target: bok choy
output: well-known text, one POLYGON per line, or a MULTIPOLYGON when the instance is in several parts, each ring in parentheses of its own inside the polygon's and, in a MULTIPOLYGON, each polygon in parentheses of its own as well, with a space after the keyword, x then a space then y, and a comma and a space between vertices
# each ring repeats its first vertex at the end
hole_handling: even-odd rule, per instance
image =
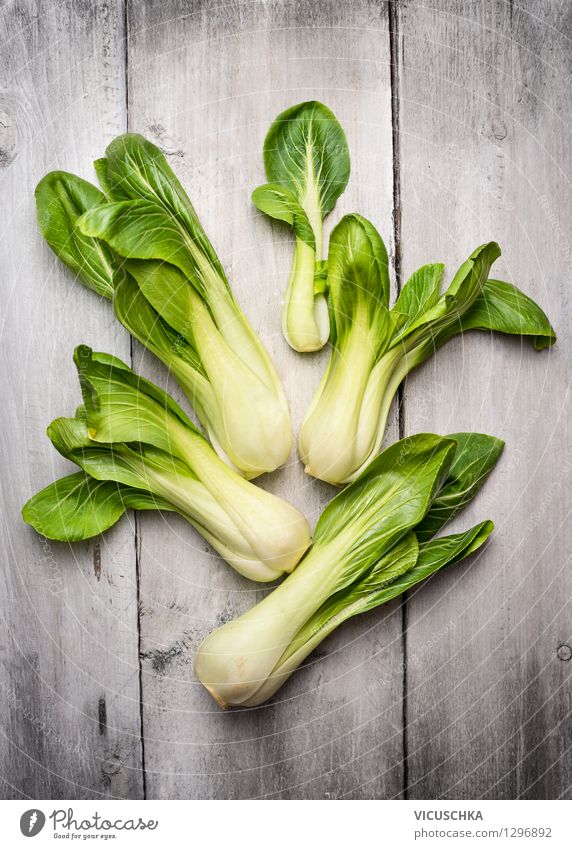
POLYGON ((283 311, 283 332, 288 343, 296 351, 304 352, 322 349, 329 337, 329 322, 325 288, 325 271, 322 259, 322 223, 347 185, 350 171, 349 150, 344 132, 333 113, 321 103, 313 101, 299 104, 281 113, 272 124, 264 142, 264 162, 268 183, 259 187, 253 192, 252 199, 257 208, 271 217, 285 222, 294 230, 295 248, 283 311))
POLYGON ((23 509, 24 519, 47 538, 73 541, 97 534, 113 524, 127 508, 175 510, 184 516, 239 573, 256 581, 271 581, 294 568, 311 542, 308 523, 294 507, 242 478, 224 463, 174 400, 158 387, 139 376, 117 358, 80 346, 75 353, 84 402, 74 418, 58 418, 48 428, 48 435, 58 451, 84 471, 53 483, 31 499, 23 509))
POLYGON ((196 660, 196 674, 220 706, 238 705, 257 706, 271 697, 306 657, 326 636, 347 619, 383 604, 448 565, 458 562, 480 547, 494 528, 491 521, 483 521, 465 532, 434 539, 434 534, 472 499, 495 464, 504 446, 501 441, 482 434, 455 434, 446 438, 430 434, 419 434, 399 441, 379 455, 351 485, 336 496, 325 509, 317 524, 313 544, 294 573, 251 610, 213 632, 200 646, 196 660))
POLYGON ((500 254, 498 244, 491 242, 477 248, 458 270, 446 291, 441 295, 440 286, 445 267, 440 264, 426 265, 416 271, 405 284, 393 307, 389 309, 389 282, 387 253, 382 238, 370 222, 357 214, 344 216, 331 235, 328 260, 328 283, 332 324, 332 348, 328 365, 305 416, 299 436, 299 453, 309 474, 334 484, 344 484, 353 481, 380 450, 391 404, 399 385, 411 369, 419 365, 456 334, 472 329, 496 331, 530 337, 537 350, 553 345, 556 337, 547 317, 537 304, 511 284, 489 278, 491 266, 500 254))
POLYGON ((223 268, 200 223, 193 206, 160 150, 141 136, 128 134, 117 138, 108 146, 105 158, 96 161, 96 171, 104 192, 72 174, 51 171, 38 185, 36 195, 39 225, 50 247, 88 288, 113 301, 116 314, 125 327, 167 365, 182 387, 218 454, 229 464, 250 479, 284 464, 291 450, 292 436, 288 408, 280 380, 269 356, 233 297, 223 268))

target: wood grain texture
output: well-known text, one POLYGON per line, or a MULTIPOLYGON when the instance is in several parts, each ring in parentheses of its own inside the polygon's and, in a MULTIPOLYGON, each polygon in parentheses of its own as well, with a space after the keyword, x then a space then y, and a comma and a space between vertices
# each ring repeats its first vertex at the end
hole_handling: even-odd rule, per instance
POLYGON ((570 240, 570 111, 569 98, 571 7, 564 0, 527 4, 444 1, 430 4, 398 3, 402 249, 405 274, 424 262, 446 260, 450 273, 479 244, 495 238, 504 250, 494 275, 514 282, 546 308, 560 336, 557 346, 540 354, 521 341, 477 332, 455 340, 409 379, 406 391, 405 422, 407 431, 481 430, 506 439, 506 451, 488 486, 458 523, 460 527, 490 515, 497 527, 490 545, 472 564, 440 577, 408 601, 406 642, 408 794, 411 798, 570 798, 572 775, 570 724, 572 665, 559 658, 559 644, 570 642, 571 593, 569 512, 572 453, 570 426, 570 240))
MULTIPOLYGON (((90 798, 99 796, 173 798, 456 798, 571 797, 571 622, 568 512, 572 459, 569 419, 570 313, 570 5, 564 0, 517 4, 503 0, 392 1, 288 0, 129 0, 126 9, 120 0, 15 0, 1 10, 0 144, 2 305, 3 511, 0 598, 0 797, 90 798), (508 449, 488 485, 457 526, 489 516, 496 521, 496 534, 483 554, 408 597, 404 619, 397 603, 344 626, 312 656, 269 706, 222 714, 193 676, 194 650, 210 630, 251 606, 265 591, 234 574, 181 518, 149 514, 127 519, 99 540, 70 547, 44 542, 22 523, 18 510, 29 495, 68 469, 43 435, 50 418, 73 411, 79 394, 71 351, 81 341, 129 359, 131 344, 107 305, 77 285, 43 244, 35 224, 32 190, 45 171, 58 166, 91 177, 91 161, 118 132, 141 131, 164 150, 195 204, 245 310, 274 357, 286 386, 296 433, 328 355, 293 354, 282 338, 279 312, 293 246, 288 232, 259 215, 250 203, 250 190, 263 181, 262 144, 266 130, 281 108, 314 97, 333 107, 347 132, 352 160, 351 182, 326 226, 327 233, 345 212, 360 211, 376 224, 406 275, 423 262, 445 260, 451 273, 477 244, 494 237, 504 249, 497 274, 516 283, 546 308, 560 336, 556 348, 539 354, 518 341, 474 333, 453 341, 406 382, 401 420, 405 432, 479 430, 504 437, 508 449), (393 245, 393 213, 397 213, 399 244, 393 245)), ((260 482, 298 505, 314 524, 333 489, 306 478, 294 451, 286 468, 260 482)), ((158 363, 135 345, 134 364, 183 399, 158 363)), ((397 439, 399 428, 394 414, 386 441, 397 439)))
MULTIPOLYGON (((146 134, 163 147, 188 191, 223 261, 242 306, 273 355, 286 386, 296 433, 327 356, 299 356, 289 350, 280 331, 280 305, 288 274, 292 245, 289 233, 260 216, 250 203, 250 191, 264 180, 261 145, 270 123, 283 108, 306 99, 322 99, 336 112, 348 134, 353 168, 350 184, 329 222, 329 228, 346 211, 359 210, 373 219, 391 243, 391 132, 388 29, 385 5, 364 0, 353 4, 298 2, 169 3, 132 3, 129 8, 129 128, 146 134)), ((199 643, 215 625, 249 608, 262 592, 235 575, 182 523, 169 520, 170 535, 161 518, 146 516, 141 521, 141 572, 144 720, 147 786, 150 797, 323 797, 400 795, 402 784, 401 624, 398 606, 348 627, 333 639, 286 686, 275 703, 256 710, 221 713, 193 676, 193 657, 199 643), (372 740, 378 747, 371 757, 372 740)), ((263 481, 263 485, 295 502, 313 523, 334 490, 306 478, 294 451, 287 467, 263 481)))
POLYGON ((50 445, 44 431, 51 418, 72 413, 80 397, 72 356, 74 345, 83 342, 129 357, 129 339, 118 330, 110 307, 79 286, 44 245, 36 225, 33 190, 43 173, 59 166, 90 177, 92 160, 124 125, 122 7, 109 3, 39 2, 5 3, 0 28, 2 79, 0 91, 0 178, 2 186, 0 261, 3 271, 2 328, 2 473, 3 517, 0 581, 0 709, 1 713, 0 766, 2 796, 20 798, 91 798, 101 796, 140 797, 142 789, 137 640, 137 595, 133 525, 128 520, 99 540, 71 547, 43 540, 22 521, 19 510, 30 495, 70 468, 50 445))

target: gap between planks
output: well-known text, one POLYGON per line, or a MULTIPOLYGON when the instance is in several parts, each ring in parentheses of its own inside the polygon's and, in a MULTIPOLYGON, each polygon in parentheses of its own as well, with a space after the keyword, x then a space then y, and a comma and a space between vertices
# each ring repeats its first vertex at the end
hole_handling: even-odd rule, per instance
MULTIPOLYGON (((141 597, 141 587, 140 528, 138 511, 134 511, 134 537, 136 581, 137 617, 137 647, 139 694, 140 747, 141 753, 141 773, 143 798, 147 800, 147 776, 145 754, 144 709, 142 656, 141 597)), ((129 0, 124 0, 123 11, 123 26, 124 30, 123 45, 125 108, 125 121, 126 131, 130 133, 129 104, 129 26, 130 21, 129 10, 129 0)), ((134 368, 135 339, 130 335, 130 355, 131 367, 134 368)))
MULTIPOLYGON (((401 271, 401 218, 400 131, 399 116, 400 106, 399 83, 399 42, 400 38, 398 0, 388 0, 388 16, 390 71, 391 119, 392 141, 393 210, 394 271, 398 295, 402 286, 401 271)), ((407 719, 407 593, 403 594, 401 604, 401 621, 402 675, 402 749, 403 779, 402 792, 404 800, 408 798, 408 754, 407 719)), ((404 385, 400 384, 397 393, 398 415, 398 439, 404 438, 406 425, 405 418, 405 398, 404 385)))

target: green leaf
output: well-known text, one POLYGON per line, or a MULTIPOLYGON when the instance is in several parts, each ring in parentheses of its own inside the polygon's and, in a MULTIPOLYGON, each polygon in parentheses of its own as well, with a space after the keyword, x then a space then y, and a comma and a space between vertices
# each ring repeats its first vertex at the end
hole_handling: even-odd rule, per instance
MULTIPOLYGON (((354 616, 372 609, 402 594, 440 569, 454 564, 465 558, 482 546, 494 528, 493 522, 487 520, 476 525, 467 531, 433 540, 420 545, 412 542, 411 535, 405 538, 400 546, 396 546, 385 555, 380 565, 361 581, 351 586, 337 597, 336 609, 333 613, 336 617, 335 626, 354 616)), ((328 626, 328 620, 324 614, 324 626, 328 626)), ((334 628, 328 627, 328 634, 334 628)))
POLYGON ((432 501, 450 467, 457 446, 453 440, 430 434, 418 434, 396 442, 380 454, 354 482, 340 493, 328 504, 317 523, 314 535, 314 545, 319 547, 351 533, 352 541, 344 556, 354 573, 362 569, 364 564, 382 555, 421 521, 428 511, 432 501))
POLYGON ((366 328, 371 328, 372 343, 378 352, 383 345, 387 334, 389 291, 388 256, 382 238, 371 223, 357 214, 345 215, 331 234, 328 259, 328 283, 332 305, 334 338, 336 343, 345 339, 358 324, 357 332, 365 336, 366 328))
POLYGON ((172 329, 190 345, 194 347, 193 319, 196 312, 197 296, 192 287, 188 285, 187 279, 178 267, 155 260, 141 261, 135 260, 129 260, 126 265, 130 273, 136 281, 137 285, 147 301, 172 329))
MULTIPOLYGON (((116 315, 129 332, 158 357, 169 369, 185 393, 212 442, 224 442, 224 435, 214 431, 218 420, 218 407, 214 393, 203 365, 194 347, 188 343, 182 333, 177 333, 173 327, 162 318, 145 296, 131 275, 126 274, 116 287, 113 300, 116 315)), ((168 286, 162 286, 157 291, 163 296, 168 295, 168 286)), ((157 276, 157 281, 169 282, 170 275, 157 276)), ((148 267, 147 272, 156 266, 154 261, 140 264, 148 267)), ((164 310, 168 313, 175 305, 174 299, 164 310)), ((141 279, 153 278, 155 276, 142 273, 141 279)), ((180 275, 179 271, 170 265, 168 268, 180 275)), ((185 292, 189 288, 185 283, 185 292)), ((168 267, 162 265, 163 271, 168 267)), ((135 261, 128 261, 130 265, 135 261)))
POLYGON ((504 441, 488 435, 476 433, 455 433, 448 436, 457 443, 457 448, 446 480, 432 503, 429 511, 423 520, 415 529, 419 541, 424 542, 432 537, 473 499, 496 464, 504 448, 504 441))
POLYGON ((77 346, 74 355, 87 414, 88 434, 93 441, 109 443, 118 442, 142 442, 181 456, 174 434, 180 431, 177 422, 190 432, 199 435, 198 430, 175 401, 166 393, 153 384, 136 374, 118 359, 109 355, 93 352, 88 346, 77 346))
MULTIPOLYGON (((365 576, 341 591, 331 596, 303 627, 280 660, 279 664, 324 629, 329 633, 349 618, 378 606, 378 597, 380 592, 400 576, 414 568, 418 560, 419 546, 415 533, 409 533, 386 553, 380 559, 365 576)), ((320 640, 325 637, 327 633, 322 633, 320 640)))
POLYGON ((83 284, 106 298, 112 298, 116 278, 120 276, 120 261, 113 254, 108 245, 98 239, 84 235, 76 226, 77 221, 86 211, 103 203, 105 196, 92 184, 72 174, 61 171, 54 171, 47 174, 38 184, 35 193, 38 221, 42 234, 53 251, 78 277, 83 284))
POLYGON ((431 540, 420 545, 419 550, 419 556, 416 566, 411 570, 398 578, 381 591, 378 597, 378 604, 384 603, 411 589, 414 585, 428 578, 440 569, 459 562, 481 547, 491 534, 494 528, 493 521, 485 520, 467 531, 431 540))
POLYGON ((491 266, 500 255, 500 248, 496 242, 490 242, 477 248, 458 270, 447 290, 435 305, 411 324, 405 342, 408 350, 412 350, 416 345, 419 362, 428 357, 435 350, 455 335, 462 332, 462 317, 479 295, 488 278, 491 266))
POLYGON ((113 185, 108 181, 107 174, 108 165, 107 161, 104 157, 96 160, 93 162, 95 172, 106 200, 113 200, 112 194, 113 194, 113 185))
POLYGON ((94 352, 89 346, 81 345, 74 350, 74 361, 81 379, 104 385, 106 381, 114 380, 128 387, 148 396, 173 415, 177 417, 188 427, 197 431, 195 426, 183 410, 168 393, 134 372, 130 367, 118 358, 104 352, 94 352))
POLYGON ((119 485, 113 481, 97 481, 82 472, 78 472, 57 480, 33 496, 22 509, 22 515, 25 521, 39 533, 50 539, 70 542, 84 540, 102 533, 114 524, 128 508, 139 509, 173 509, 168 505, 147 493, 119 485))
POLYGON ((538 350, 551 346, 556 340, 556 334, 543 310, 530 298, 512 284, 498 280, 489 279, 484 285, 479 295, 462 319, 462 330, 479 329, 532 337, 533 346, 538 350))
POLYGON ((327 260, 319 260, 315 262, 314 271, 314 294, 324 294, 327 290, 327 260))
POLYGON ((149 469, 159 470, 168 474, 176 474, 188 477, 192 474, 186 465, 169 454, 151 446, 98 443, 90 438, 86 421, 80 418, 70 418, 60 417, 51 422, 47 429, 47 435, 60 454, 78 465, 92 477, 98 480, 112 480, 131 487, 153 490, 153 484, 149 478, 149 469))
POLYGON ((307 215, 294 193, 289 189, 274 182, 257 187, 252 194, 252 200, 255 206, 262 212, 275 219, 283 221, 289 224, 298 238, 315 250, 316 246, 316 238, 307 215))
POLYGON ((310 101, 291 107, 280 114, 271 125, 264 143, 264 163, 269 182, 278 184, 290 190, 305 210, 313 224, 313 210, 318 208, 320 221, 330 212, 347 185, 350 171, 349 152, 345 135, 334 114, 324 105, 316 101, 310 101))
POLYGON ((91 209, 80 218, 77 225, 83 234, 104 240, 122 257, 133 259, 160 260, 175 265, 196 288, 201 295, 206 297, 205 283, 200 265, 200 255, 183 228, 179 219, 174 218, 157 202, 140 200, 111 203, 91 209))
POLYGON ((114 201, 145 199, 153 201, 157 200, 174 215, 179 216, 190 226, 196 213, 188 197, 162 151, 155 145, 140 134, 128 133, 116 137, 106 148, 106 155, 95 163, 96 171, 106 194, 114 201))
POLYGON ((480 293, 487 279, 492 264, 500 254, 500 249, 494 241, 478 247, 465 262, 460 266, 447 290, 434 305, 408 324, 407 331, 399 335, 399 341, 403 341, 407 351, 415 351, 415 365, 419 364, 453 336, 462 331, 461 319, 464 313, 469 309, 480 293))
POLYGON ((73 452, 83 448, 89 447, 95 444, 89 437, 85 406, 81 406, 76 413, 75 418, 67 417, 59 417, 52 421, 47 427, 46 432, 48 437, 58 452, 63 456, 69 459, 73 452))
POLYGON ((443 315, 439 314, 435 320, 423 327, 427 334, 436 337, 430 341, 433 347, 438 347, 448 341, 452 336, 462 332, 462 317, 474 302, 480 293, 488 278, 491 266, 501 253, 499 246, 496 242, 490 242, 477 248, 459 269, 445 293, 443 300, 446 306, 446 310, 443 315))
POLYGON ((123 492, 123 497, 125 508, 142 511, 145 510, 159 510, 165 512, 176 512, 184 515, 184 513, 166 500, 150 492, 130 487, 126 487, 123 492))
POLYGON ((440 287, 445 268, 444 264, 430 264, 421 267, 413 273, 404 285, 391 311, 391 316, 394 328, 394 335, 393 342, 412 326, 420 318, 436 305, 439 299, 440 287))
MULTIPOLYGON (((228 287, 225 273, 188 197, 160 149, 139 134, 125 134, 116 138, 106 149, 106 157, 97 164, 98 176, 111 200, 134 202, 131 207, 125 207, 125 223, 129 225, 129 234, 122 239, 118 232, 112 235, 123 248, 117 251, 126 257, 162 259, 172 262, 164 253, 181 261, 183 272, 196 275, 192 281, 197 288, 204 291, 208 288, 208 276, 213 270, 224 285, 228 287), (145 246, 144 227, 152 228, 149 235, 153 248, 145 246), (183 247, 185 243, 188 250, 186 256, 183 247), (162 233, 164 227, 170 234, 162 233)), ((96 217, 91 225, 96 229, 103 228, 103 217, 96 217)), ((114 217, 123 213, 115 211, 114 217)))
POLYGON ((501 254, 500 246, 495 242, 490 242, 476 248, 466 262, 460 267, 445 294, 455 297, 460 304, 473 301, 482 288, 488 277, 488 272, 492 265, 501 254))
POLYGON ((159 472, 171 479, 196 479, 189 467, 181 460, 166 452, 148 445, 133 445, 119 444, 107 445, 95 444, 94 447, 79 449, 70 458, 94 478, 101 480, 113 480, 138 489, 155 493, 158 479, 154 472, 159 472))
MULTIPOLYGON (((204 377, 203 366, 195 350, 172 325, 165 321, 153 307, 131 275, 126 274, 116 287, 113 299, 115 313, 123 325, 130 333, 164 362, 169 367, 178 370, 181 360, 204 377)), ((155 267, 154 262, 140 264, 155 267)), ((168 280, 169 275, 163 275, 163 280, 168 280)), ((174 272, 179 273, 175 268, 174 272)))

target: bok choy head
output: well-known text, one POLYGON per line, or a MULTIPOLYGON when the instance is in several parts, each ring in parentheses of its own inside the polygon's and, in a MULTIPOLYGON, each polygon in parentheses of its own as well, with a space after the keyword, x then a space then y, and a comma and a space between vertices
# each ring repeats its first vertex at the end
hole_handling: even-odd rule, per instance
POLYGON ((196 660, 196 674, 220 706, 238 705, 255 706, 269 699, 316 646, 346 619, 381 605, 445 567, 461 560, 484 544, 494 526, 487 520, 464 532, 432 540, 433 534, 465 506, 482 484, 502 451, 503 442, 481 434, 458 434, 445 438, 429 434, 420 434, 397 442, 377 457, 357 480, 332 500, 319 519, 313 545, 295 572, 253 609, 212 633, 201 645, 196 660))
POLYGON ((293 230, 295 237, 294 255, 283 310, 283 332, 290 346, 300 352, 315 351, 323 347, 329 338, 328 309, 324 293, 325 277, 322 260, 322 221, 332 209, 347 185, 350 171, 349 153, 345 134, 333 113, 321 103, 312 101, 299 104, 281 113, 272 124, 264 142, 264 161, 268 183, 253 191, 252 199, 257 208, 271 217, 286 222, 293 230))
POLYGON ((306 521, 294 507, 243 479, 223 462, 173 399, 155 385, 137 375, 117 358, 80 346, 75 353, 84 402, 75 418, 58 418, 48 427, 48 435, 59 452, 80 466, 85 474, 58 481, 32 498, 22 510, 25 520, 48 538, 70 540, 81 539, 103 530, 115 522, 127 507, 174 510, 182 514, 238 572, 254 580, 270 581, 293 569, 310 543, 310 532, 306 521))
POLYGON ((357 215, 347 215, 337 226, 331 235, 328 265, 328 277, 332 326, 332 348, 328 365, 307 412, 299 436, 299 453, 309 474, 334 484, 343 484, 353 481, 380 450, 391 404, 400 383, 411 369, 421 364, 454 335, 470 329, 493 330, 530 337, 537 350, 553 344, 556 337, 548 319, 540 307, 511 284, 489 278, 490 268, 501 252, 494 241, 477 248, 460 268, 444 293, 439 290, 445 267, 440 264, 426 265, 416 271, 405 284, 393 307, 389 309, 389 284, 386 252, 381 238, 371 223, 357 215))
POLYGON ((249 478, 274 470, 286 461, 292 445, 291 425, 283 389, 271 360, 235 300, 221 264, 185 192, 159 149, 139 135, 126 135, 115 139, 95 167, 105 194, 85 181, 64 172, 51 172, 40 183, 36 191, 38 217, 43 234, 56 254, 77 273, 80 280, 106 297, 113 298, 116 314, 127 329, 169 367, 188 397, 216 450, 225 461, 249 478))

